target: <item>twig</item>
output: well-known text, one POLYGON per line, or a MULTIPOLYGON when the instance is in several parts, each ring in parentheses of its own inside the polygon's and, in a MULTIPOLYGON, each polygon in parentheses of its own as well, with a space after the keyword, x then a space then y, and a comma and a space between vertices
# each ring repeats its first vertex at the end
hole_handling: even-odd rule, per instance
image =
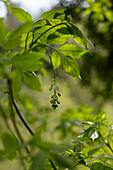
POLYGON ((11 81, 9 78, 8 80, 9 92, 4 92, 7 93, 10 95, 11 99, 11 100, 16 111, 20 119, 29 132, 33 137, 33 133, 31 129, 25 121, 21 114, 20 113, 20 112, 14 100, 12 92, 11 81))
MULTIPOLYGON (((9 103, 11 115, 11 119, 16 132, 19 139, 20 139, 21 143, 24 143, 24 140, 21 135, 17 125, 15 115, 13 110, 13 106, 11 100, 10 99, 10 95, 9 97, 9 103)), ((30 153, 29 149, 25 146, 25 149, 28 154, 30 153)))

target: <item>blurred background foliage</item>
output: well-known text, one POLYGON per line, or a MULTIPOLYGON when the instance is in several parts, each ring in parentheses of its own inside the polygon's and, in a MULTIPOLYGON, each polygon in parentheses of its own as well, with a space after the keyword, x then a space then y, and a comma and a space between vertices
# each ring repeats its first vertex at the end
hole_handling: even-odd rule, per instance
MULTIPOLYGON (((82 79, 73 78, 63 72, 62 67, 57 70, 57 81, 61 86, 61 104, 57 110, 53 110, 50 105, 49 101, 50 101, 51 92, 49 92, 48 87, 52 80, 52 69, 48 59, 46 62, 44 69, 37 73, 40 79, 42 88, 42 92, 36 92, 29 89, 24 85, 17 99, 18 105, 26 120, 34 130, 35 129, 42 124, 45 130, 42 138, 56 143, 62 143, 67 140, 71 138, 74 140, 78 134, 79 131, 84 127, 78 120, 89 121, 93 121, 93 117, 102 110, 105 111, 109 121, 112 123, 113 122, 112 113, 113 105, 112 107, 113 97, 113 0, 59 0, 55 5, 51 6, 51 9, 65 8, 67 13, 71 15, 73 21, 86 35, 94 45, 94 50, 89 47, 90 53, 86 53, 82 58, 78 60, 81 75, 82 79)), ((4 95, 4 89, 7 89, 5 80, 0 80, 0 108, 1 106, 0 112, 1 118, 3 115, 2 108, 6 115, 7 119, 0 119, 0 137, 4 131, 7 131, 6 127, 8 120, 14 132, 13 122, 10 119, 10 115, 9 106, 6 93, 4 95)), ((19 22, 15 20, 10 11, 9 6, 23 7, 18 2, 7 0, 0 0, 1 9, 4 3, 6 10, 6 15, 4 18, 4 22, 6 25, 7 31, 11 31, 16 29, 20 24, 19 22)), ((8 168, 12 170, 19 169, 18 162, 14 162, 7 161, 7 165, 2 162, 0 164, 0 169, 3 170, 8 168), (13 166, 15 163, 15 167, 13 166)), ((30 138, 29 134, 27 134, 26 130, 16 116, 16 120, 22 133, 26 142, 30 138)), ((35 20, 39 18, 41 14, 45 11, 43 9, 40 14, 34 16, 35 20)), ((80 167, 80 170, 85 168, 80 167)), ((2 142, 1 145, 2 148, 2 142)))

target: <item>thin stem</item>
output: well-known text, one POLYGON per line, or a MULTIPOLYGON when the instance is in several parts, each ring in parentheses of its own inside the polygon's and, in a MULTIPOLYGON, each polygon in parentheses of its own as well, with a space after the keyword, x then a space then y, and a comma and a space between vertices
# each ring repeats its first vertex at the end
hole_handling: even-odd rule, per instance
POLYGON ((53 162, 49 159, 49 161, 51 164, 54 170, 58 170, 57 169, 53 162))
POLYGON ((51 58, 51 57, 47 49, 46 50, 46 51, 48 55, 53 69, 53 74, 54 80, 55 82, 56 78, 55 72, 51 58))
POLYGON ((60 23, 58 24, 53 26, 44 32, 38 37, 37 38, 34 42, 31 43, 30 48, 40 39, 43 35, 52 29, 60 25, 65 24, 66 26, 66 23, 60 23))
MULTIPOLYGON (((20 133, 20 132, 17 125, 15 115, 13 110, 13 106, 11 101, 10 98, 12 96, 9 96, 9 103, 11 115, 11 119, 16 132, 19 139, 20 139, 21 143, 24 143, 24 140, 20 133)), ((26 151, 29 155, 30 152, 28 148, 26 146, 25 148, 26 151)))
POLYGON ((31 129, 26 122, 20 113, 20 112, 14 100, 12 92, 11 84, 11 80, 9 78, 8 80, 9 92, 5 92, 9 94, 10 94, 13 105, 20 119, 29 132, 33 137, 33 133, 31 129))
POLYGON ((25 46, 25 51, 26 53, 27 46, 27 42, 29 34, 29 32, 28 32, 26 37, 25 46))

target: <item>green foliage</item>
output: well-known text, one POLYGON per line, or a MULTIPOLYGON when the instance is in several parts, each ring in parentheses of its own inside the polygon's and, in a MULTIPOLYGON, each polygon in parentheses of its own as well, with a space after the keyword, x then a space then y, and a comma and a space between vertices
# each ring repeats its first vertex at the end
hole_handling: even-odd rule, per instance
MULTIPOLYGON (((8 101, 10 108, 8 111, 9 116, 4 112, 7 106, 3 105, 3 109, 0 102, 0 113, 4 120, 6 125, 11 132, 13 131, 8 122, 7 116, 10 117, 16 133, 15 137, 7 132, 3 133, 2 141, 3 143, 3 149, 0 150, 0 156, 1 160, 7 158, 11 160, 17 157, 17 152, 21 154, 25 148, 26 153, 22 154, 21 160, 25 161, 24 165, 31 163, 30 164, 30 170, 55 169, 74 169, 78 167, 78 165, 82 165, 93 170, 100 169, 113 169, 112 167, 113 139, 112 124, 108 123, 104 113, 86 106, 82 106, 77 109, 68 109, 61 114, 58 120, 58 125, 55 132, 58 131, 62 138, 68 139, 68 143, 58 145, 43 139, 43 134, 48 131, 47 126, 48 114, 43 118, 42 109, 37 101, 35 101, 35 109, 33 109, 32 101, 34 101, 34 95, 30 101, 27 96, 25 98, 19 96, 24 83, 33 90, 40 91, 43 89, 43 81, 41 85, 39 77, 45 71, 49 61, 53 72, 53 79, 48 89, 53 93, 50 102, 55 110, 60 103, 59 99, 61 95, 60 90, 60 86, 56 81, 56 71, 61 65, 66 73, 72 76, 81 78, 78 64, 76 60, 82 57, 88 51, 87 42, 93 47, 91 43, 78 27, 71 22, 70 16, 67 15, 65 9, 54 10, 42 14, 41 20, 34 22, 32 19, 31 15, 20 8, 12 7, 11 8, 12 15, 19 21, 24 23, 14 31, 6 33, 6 29, 2 19, 0 19, 0 30, 1 28, 0 37, 1 37, 0 42, 1 49, 0 60, 0 75, 1 81, 4 80, 2 89, 8 94, 8 101), (15 116, 14 109, 28 131, 33 136, 25 142, 18 128, 15 116), (34 134, 24 119, 24 109, 22 109, 23 114, 20 113, 20 109, 16 106, 15 97, 18 102, 26 107, 26 116, 28 123, 32 123, 37 130, 34 134), (76 41, 77 45, 67 44, 70 38, 76 41), (38 114, 33 117, 31 110, 38 110, 38 114), (34 123, 38 121, 38 125, 34 123), (55 46, 56 43, 59 46, 55 46)), ((45 108, 45 111, 50 111, 50 108, 45 108)))
POLYGON ((66 72, 72 76, 79 77, 79 72, 78 65, 76 61, 77 60, 75 60, 72 58, 68 56, 63 56, 63 67, 65 71, 66 72))
POLYGON ((14 17, 19 21, 24 23, 32 21, 32 19, 31 15, 27 12, 26 13, 23 9, 15 7, 11 7, 11 11, 14 17))
POLYGON ((59 67, 61 62, 60 55, 58 51, 54 51, 52 54, 52 58, 51 58, 54 69, 58 68, 59 67))

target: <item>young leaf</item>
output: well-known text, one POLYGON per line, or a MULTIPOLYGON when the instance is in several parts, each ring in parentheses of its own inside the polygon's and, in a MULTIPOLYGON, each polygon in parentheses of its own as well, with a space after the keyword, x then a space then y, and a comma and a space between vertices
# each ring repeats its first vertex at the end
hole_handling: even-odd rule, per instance
POLYGON ((54 70, 60 66, 60 56, 59 52, 55 50, 52 54, 52 58, 51 58, 54 69, 54 70))
POLYGON ((27 12, 26 13, 23 9, 15 7, 11 7, 11 11, 13 16, 19 21, 24 23, 32 21, 32 19, 31 15, 27 12))
POLYGON ((63 56, 63 61, 62 61, 63 63, 63 67, 65 71, 66 72, 70 75, 75 77, 79 77, 80 76, 79 73, 79 68, 77 63, 76 60, 68 56, 63 56))
POLYGON ((56 9, 58 10, 53 10, 46 12, 41 15, 41 19, 43 19, 54 18, 54 17, 56 13, 63 13, 65 9, 56 9))
POLYGON ((39 86, 41 86, 38 78, 35 76, 31 74, 25 73, 23 73, 23 79, 25 84, 29 87, 34 90, 41 91, 41 87, 39 86))
POLYGON ((0 45, 3 45, 4 39, 5 41, 6 33, 6 28, 4 22, 3 24, 3 20, 4 19, 0 18, 0 45))
POLYGON ((46 156, 44 151, 39 151, 35 157, 32 164, 31 169, 34 170, 41 170, 45 169, 44 166, 45 168, 46 160, 46 156))
POLYGON ((88 51, 83 49, 83 48, 70 44, 71 45, 66 44, 62 46, 59 48, 59 49, 62 54, 72 57, 74 59, 78 59, 79 58, 87 52, 88 51))
POLYGON ((20 67, 22 69, 33 72, 34 71, 36 71, 40 69, 43 65, 43 63, 39 60, 41 60, 42 54, 39 53, 39 54, 35 52, 29 52, 31 53, 26 53, 22 55, 21 53, 21 55, 17 55, 13 57, 12 58, 11 60, 12 64, 17 64, 19 68, 20 67))

